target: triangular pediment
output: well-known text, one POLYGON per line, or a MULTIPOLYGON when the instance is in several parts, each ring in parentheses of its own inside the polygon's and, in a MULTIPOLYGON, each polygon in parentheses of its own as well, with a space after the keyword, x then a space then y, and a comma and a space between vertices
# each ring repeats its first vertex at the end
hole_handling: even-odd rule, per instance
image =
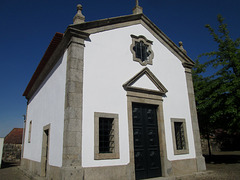
POLYGON ((78 30, 91 34, 114 29, 139 24, 141 24, 150 32, 168 49, 181 61, 184 67, 192 68, 194 65, 194 61, 185 53, 172 41, 149 19, 143 14, 131 14, 133 15, 128 15, 104 19, 88 22, 78 24, 70 25, 69 27, 78 29, 78 30))
POLYGON ((166 93, 167 91, 167 90, 163 85, 151 71, 147 67, 145 68, 133 77, 124 84, 123 87, 126 91, 133 91, 146 93, 153 94, 157 94, 162 95, 166 93))
POLYGON ((159 90, 155 84, 150 80, 146 74, 145 74, 140 78, 136 81, 136 82, 132 84, 132 87, 140 88, 144 88, 145 89, 158 91, 159 90))

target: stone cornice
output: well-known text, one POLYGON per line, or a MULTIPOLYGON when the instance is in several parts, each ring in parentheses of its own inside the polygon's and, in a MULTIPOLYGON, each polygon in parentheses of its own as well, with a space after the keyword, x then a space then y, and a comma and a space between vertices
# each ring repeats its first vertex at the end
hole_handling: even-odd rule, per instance
POLYGON ((69 26, 66 30, 64 34, 64 38, 68 39, 68 41, 71 37, 75 37, 80 38, 84 40, 85 40, 89 37, 89 33, 81 31, 81 30, 74 28, 69 26))
POLYGON ((144 23, 159 37, 156 38, 160 37, 162 41, 163 39, 163 44, 172 52, 180 59, 182 63, 184 63, 191 64, 193 68, 194 64, 194 61, 186 54, 165 34, 149 19, 144 15, 141 18, 144 23))
POLYGON ((128 26, 132 25, 141 24, 145 27, 161 42, 175 55, 176 55, 184 65, 186 63, 193 67, 195 63, 194 62, 191 58, 180 49, 173 41, 168 38, 166 34, 164 34, 148 17, 143 14, 132 14, 134 15, 129 15, 110 18, 94 21, 83 23, 81 24, 71 25, 68 27, 73 27, 82 31, 92 34, 101 32, 114 29, 128 26))

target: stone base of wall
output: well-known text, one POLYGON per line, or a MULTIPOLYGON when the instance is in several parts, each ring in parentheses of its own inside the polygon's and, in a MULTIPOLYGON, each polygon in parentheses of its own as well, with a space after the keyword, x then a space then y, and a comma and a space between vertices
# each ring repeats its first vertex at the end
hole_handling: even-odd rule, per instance
MULTIPOLYGON (((62 167, 48 166, 47 169, 47 174, 45 178, 50 180, 54 179, 55 180, 61 179, 62 180, 87 180, 106 179, 104 180, 113 179, 120 179, 133 180, 134 178, 134 172, 132 172, 129 163, 128 165, 118 166, 96 167, 89 168, 75 167, 62 167)), ((185 160, 181 160, 171 161, 172 167, 172 175, 175 176, 190 174, 192 174, 198 172, 198 166, 197 159, 187 159, 185 160)), ((25 173, 32 177, 42 176, 41 175, 41 163, 25 159, 21 159, 21 168, 25 173)))
MULTIPOLYGON (((107 179, 129 179, 130 173, 131 173, 129 169, 130 169, 128 165, 124 166, 99 167, 88 168, 76 167, 57 167, 48 165, 47 170, 47 174, 45 178, 50 180, 54 179, 55 180, 61 179, 72 180, 86 180, 107 179)), ((23 170, 28 176, 33 177, 37 177, 41 176, 41 164, 42 163, 22 158, 21 163, 21 170, 23 170)))
POLYGON ((102 167, 84 168, 84 179, 89 180, 104 179, 106 180, 111 179, 109 180, 116 179, 123 179, 121 180, 133 179, 131 176, 131 171, 129 167, 129 165, 125 165, 121 166, 118 166, 102 167))
POLYGON ((197 172, 197 166, 196 159, 187 159, 185 160, 180 160, 172 161, 172 167, 173 173, 175 176, 189 174, 196 172, 197 172))
POLYGON ((33 177, 38 176, 40 176, 41 170, 41 163, 39 162, 34 161, 22 158, 21 160, 21 164, 20 168, 27 174, 33 177))
POLYGON ((172 165, 172 169, 173 173, 174 176, 178 176, 182 175, 191 174, 197 172, 205 171, 206 170, 205 159, 202 155, 201 157, 190 159, 181 160, 171 161, 172 165))
MULTIPOLYGON (((20 165, 21 170, 23 170, 28 176, 33 177, 37 177, 41 176, 41 163, 39 162, 33 161, 26 159, 22 158, 21 161, 21 167, 20 165)), ((62 175, 62 168, 48 165, 47 168, 47 174, 46 179, 48 179, 52 180, 52 179, 56 180, 61 179, 62 175)))

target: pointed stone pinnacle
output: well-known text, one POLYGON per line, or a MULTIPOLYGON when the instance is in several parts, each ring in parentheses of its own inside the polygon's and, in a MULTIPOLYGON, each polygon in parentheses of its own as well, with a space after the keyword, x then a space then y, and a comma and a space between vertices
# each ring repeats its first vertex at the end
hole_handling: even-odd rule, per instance
POLYGON ((182 51, 183 52, 186 54, 187 54, 187 52, 183 47, 183 42, 181 41, 179 41, 179 47, 182 51))
POLYGON ((85 17, 82 13, 82 6, 83 5, 79 4, 77 6, 77 12, 73 19, 73 24, 78 24, 86 22, 85 21, 85 17))
POLYGON ((133 10, 133 14, 142 14, 143 12, 143 8, 139 6, 139 2, 140 1, 136 0, 136 5, 134 9, 133 10))

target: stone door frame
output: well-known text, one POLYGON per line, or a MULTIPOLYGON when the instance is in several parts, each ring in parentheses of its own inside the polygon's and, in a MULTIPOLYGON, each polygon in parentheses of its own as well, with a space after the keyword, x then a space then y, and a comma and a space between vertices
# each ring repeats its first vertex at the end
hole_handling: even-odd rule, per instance
POLYGON ((50 124, 47 125, 43 127, 42 145, 41 164, 41 176, 42 176, 46 177, 47 175, 48 168, 49 164, 48 160, 49 156, 49 150, 50 140, 49 142, 50 138, 49 138, 50 136, 50 124), (46 149, 46 147, 48 144, 48 149, 46 149), (46 134, 46 131, 48 131, 48 134, 46 134), (47 165, 46 163, 47 161, 47 165))
POLYGON ((167 158, 167 151, 165 137, 165 128, 164 124, 163 107, 163 103, 162 96, 160 95, 156 95, 144 93, 129 91, 127 91, 127 106, 128 116, 129 136, 129 141, 130 161, 131 173, 135 180, 135 172, 134 151, 134 143, 133 130, 132 109, 132 104, 134 103, 149 104, 158 106, 156 110, 157 112, 157 120, 158 126, 159 140, 160 158, 162 171, 162 175, 163 177, 170 176, 172 173, 172 167, 171 163, 167 158))

